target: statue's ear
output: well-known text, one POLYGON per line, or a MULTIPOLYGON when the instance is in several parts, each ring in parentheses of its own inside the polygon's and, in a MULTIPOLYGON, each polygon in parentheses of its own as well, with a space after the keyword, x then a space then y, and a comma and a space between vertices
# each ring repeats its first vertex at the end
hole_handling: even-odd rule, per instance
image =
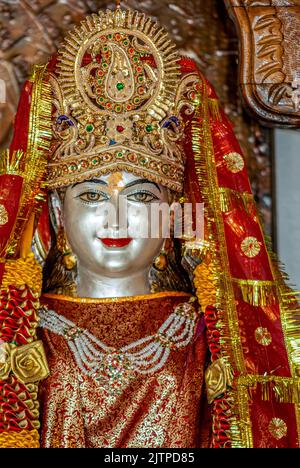
POLYGON ((59 228, 64 226, 63 217, 63 194, 55 190, 50 194, 49 199, 49 209, 51 222, 56 234, 58 233, 59 228))

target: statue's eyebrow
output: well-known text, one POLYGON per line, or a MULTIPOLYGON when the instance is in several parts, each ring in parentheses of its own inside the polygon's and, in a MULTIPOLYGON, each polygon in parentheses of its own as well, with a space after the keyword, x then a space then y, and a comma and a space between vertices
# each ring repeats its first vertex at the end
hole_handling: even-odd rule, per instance
POLYGON ((149 184, 154 185, 161 193, 161 190, 158 184, 154 182, 150 181, 147 179, 137 179, 139 180, 135 180, 125 185, 124 189, 140 184, 149 184))
MULTIPOLYGON (((149 184, 154 185, 161 193, 161 190, 158 184, 147 179, 137 179, 125 185, 124 188, 125 189, 132 187, 136 185, 145 184, 149 184)), ((72 185, 72 188, 80 184, 87 183, 92 183, 99 184, 107 186, 109 185, 106 181, 99 179, 92 179, 90 180, 76 183, 72 185)))
POLYGON ((88 180, 83 182, 78 182, 72 185, 72 189, 73 188, 76 186, 80 184, 87 183, 92 183, 99 184, 107 186, 108 184, 104 180, 98 179, 90 179, 92 180, 88 180))

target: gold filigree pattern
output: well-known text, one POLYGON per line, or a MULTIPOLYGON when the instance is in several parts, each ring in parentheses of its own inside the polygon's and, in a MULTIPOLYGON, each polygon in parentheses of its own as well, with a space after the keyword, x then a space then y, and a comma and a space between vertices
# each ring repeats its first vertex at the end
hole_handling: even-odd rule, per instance
POLYGON ((180 113, 185 86, 180 86, 180 76, 179 56, 167 33, 148 17, 136 11, 117 9, 89 17, 70 33, 64 42, 58 55, 58 76, 50 76, 54 95, 55 115, 55 135, 59 143, 54 149, 49 165, 48 184, 53 188, 87 179, 116 170, 127 170, 134 173, 139 173, 143 170, 150 180, 158 181, 175 191, 181 191, 184 171, 184 153, 181 149, 182 121, 180 113), (183 94, 178 95, 178 88, 183 94))
POLYGON ((7 224, 9 217, 8 218, 8 213, 4 205, 0 204, 0 226, 7 224))
POLYGON ((241 243, 241 249, 245 256, 252 258, 256 257, 260 252, 261 248, 261 244, 255 237, 249 236, 244 239, 241 243))
POLYGON ((270 333, 267 328, 262 327, 258 327, 255 331, 255 338, 257 342, 263 346, 268 346, 270 345, 272 341, 272 337, 270 333))
POLYGON ((233 173, 237 173, 244 169, 245 164, 243 156, 241 154, 234 152, 232 152, 228 154, 223 156, 224 161, 225 159, 226 165, 228 170, 233 173))
POLYGON ((64 160, 58 165, 49 165, 48 176, 52 185, 55 184, 55 187, 59 187, 84 180, 88 180, 100 174, 107 174, 111 172, 124 170, 147 177, 155 182, 160 183, 176 191, 181 190, 181 178, 184 171, 180 165, 175 163, 171 166, 163 160, 146 152, 142 147, 138 154, 132 149, 126 149, 123 145, 119 145, 114 151, 106 151, 80 160, 68 158, 64 160))
POLYGON ((159 119, 166 105, 171 104, 176 90, 176 84, 178 80, 178 54, 174 51, 175 47, 165 31, 144 14, 130 10, 123 11, 119 10, 102 12, 98 15, 91 15, 82 23, 80 28, 75 28, 66 39, 62 47, 58 58, 60 65, 60 81, 64 94, 71 106, 76 109, 75 114, 77 118, 88 110, 102 114, 124 113, 131 115, 144 108, 159 119), (157 75, 141 58, 146 54, 153 55, 157 68, 157 75), (92 61, 87 68, 82 66, 82 59, 86 53, 91 53, 92 61), (92 88, 99 88, 99 95, 105 100, 95 103, 98 93, 91 93, 92 88), (95 80, 91 71, 97 71, 95 80), (99 54, 105 58, 99 62, 99 54), (143 92, 139 91, 140 86, 144 88, 143 92))
POLYGON ((271 434, 275 439, 279 440, 281 439, 287 435, 287 426, 283 419, 277 418, 272 418, 272 419, 269 424, 268 429, 271 434))

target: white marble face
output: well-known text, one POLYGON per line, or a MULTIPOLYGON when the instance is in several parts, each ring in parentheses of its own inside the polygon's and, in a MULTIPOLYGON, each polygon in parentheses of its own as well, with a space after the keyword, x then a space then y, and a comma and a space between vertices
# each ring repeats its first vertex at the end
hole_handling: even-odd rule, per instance
POLYGON ((164 240, 164 235, 162 230, 164 221, 160 220, 159 229, 157 237, 151 237, 151 228, 153 204, 157 207, 168 203, 168 193, 167 189, 148 180, 123 171, 113 173, 70 186, 66 189, 63 208, 63 220, 66 234, 71 247, 78 260, 78 296, 105 297, 146 293, 150 287, 144 282, 148 280, 148 273, 154 259, 161 250, 164 240), (99 289, 99 285, 106 284, 114 292, 107 294, 99 289), (93 287, 92 282, 98 285, 93 287))

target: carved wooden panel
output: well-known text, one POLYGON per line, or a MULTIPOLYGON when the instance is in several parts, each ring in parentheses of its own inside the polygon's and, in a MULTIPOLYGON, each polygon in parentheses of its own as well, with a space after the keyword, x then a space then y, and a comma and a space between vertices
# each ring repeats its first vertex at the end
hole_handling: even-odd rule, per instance
MULTIPOLYGON (((162 25, 166 27, 179 47, 182 54, 192 57, 215 87, 221 99, 222 104, 234 125, 235 132, 242 145, 247 161, 253 190, 263 216, 267 232, 271 234, 272 217, 271 174, 271 162, 268 130, 263 128, 244 111, 238 91, 238 39, 235 27, 228 14, 222 0, 129 0, 121 2, 123 6, 141 10, 159 20, 162 25)), ((0 148, 8 145, 11 135, 11 126, 18 100, 20 89, 34 63, 44 63, 57 49, 65 33, 73 24, 78 23, 88 14, 107 7, 113 8, 116 2, 108 0, 0 0, 0 77, 6 85, 6 99, 0 106, 0 148)))
POLYGON ((227 8, 237 27, 240 40, 240 88, 248 106, 258 117, 264 123, 268 125, 276 125, 294 127, 300 127, 300 0, 225 0, 227 8))

